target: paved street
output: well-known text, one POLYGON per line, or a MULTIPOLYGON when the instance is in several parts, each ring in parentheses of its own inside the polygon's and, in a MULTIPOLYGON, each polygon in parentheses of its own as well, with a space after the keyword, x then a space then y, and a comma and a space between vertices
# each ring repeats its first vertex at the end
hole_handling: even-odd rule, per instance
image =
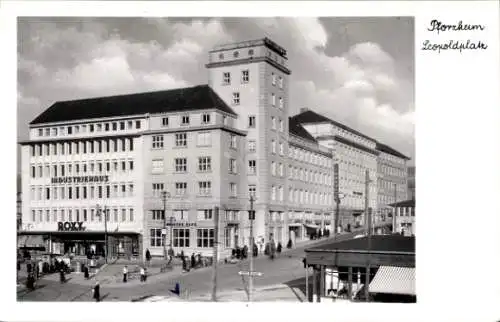
MULTIPOLYGON (((102 285, 101 292, 104 301, 131 301, 150 296, 172 295, 170 290, 174 288, 175 283, 181 283, 181 299, 186 300, 197 298, 205 294, 210 294, 212 287, 212 268, 204 268, 182 274, 174 272, 152 277, 146 284, 131 283, 125 286, 121 283, 113 285, 102 285)), ((304 284, 304 270, 302 260, 304 256, 304 249, 311 246, 310 242, 295 249, 289 250, 281 254, 281 256, 273 261, 266 256, 261 255, 254 260, 254 271, 263 272, 263 276, 254 278, 254 288, 260 288, 266 286, 285 284, 289 286, 304 284)), ((32 292, 18 291, 18 299, 22 301, 91 301, 91 281, 86 285, 74 284, 71 279, 66 284, 60 284, 54 277, 49 280, 45 278, 39 282, 39 288, 32 292)), ((233 291, 244 291, 243 277, 237 274, 241 270, 248 270, 248 261, 237 264, 224 264, 219 266, 218 279, 218 290, 222 292, 233 291)), ((350 238, 357 233, 352 233, 337 237, 341 240, 350 238)), ((315 241, 315 245, 332 241, 330 240, 315 241)), ((77 279, 80 277, 73 277, 69 274, 69 278, 77 279)))

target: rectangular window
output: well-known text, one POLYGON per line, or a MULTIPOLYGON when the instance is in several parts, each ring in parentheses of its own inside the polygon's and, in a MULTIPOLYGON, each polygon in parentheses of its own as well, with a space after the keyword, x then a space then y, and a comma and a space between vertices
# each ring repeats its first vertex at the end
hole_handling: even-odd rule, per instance
POLYGON ((179 147, 186 147, 187 145, 187 133, 179 133, 175 135, 176 139, 176 146, 179 147))
POLYGON ((272 201, 276 200, 276 186, 272 186, 271 193, 271 200, 274 200, 272 201))
POLYGON ((49 200, 50 200, 50 188, 46 188, 46 190, 45 188, 46 192, 45 196, 46 198, 44 199, 49 200))
POLYGON ((210 196, 211 194, 211 182, 209 181, 200 181, 199 183, 198 181, 199 187, 199 195, 204 196, 210 196))
POLYGON ((197 213, 197 220, 212 220, 213 218, 213 209, 199 209, 197 213))
POLYGON ((173 210, 173 216, 175 220, 179 221, 184 220, 188 218, 188 212, 187 210, 179 209, 175 209, 177 210, 173 210))
POLYGON ((211 157, 199 157, 198 160, 198 170, 201 172, 210 172, 211 170, 211 157))
POLYGON ((132 171, 133 171, 134 167, 134 162, 133 161, 129 161, 129 170, 132 171))
POLYGON ((255 200, 256 196, 256 185, 249 185, 248 187, 249 197, 253 197, 255 200))
POLYGON ((126 209, 121 209, 121 222, 125 222, 126 220, 126 209))
POLYGON ((162 120, 162 126, 164 127, 168 127, 169 125, 169 118, 167 117, 163 117, 162 120))
POLYGON ((134 210, 135 209, 131 208, 129 210, 129 218, 130 222, 133 222, 134 220, 134 210))
POLYGON ((162 159, 153 159, 152 162, 152 173, 163 173, 164 171, 164 160, 162 159))
POLYGON ((249 116, 248 119, 248 127, 251 128, 255 128, 256 126, 256 117, 254 116, 249 116))
POLYGON ((87 187, 85 186, 83 187, 82 188, 83 199, 87 199, 87 187))
POLYGON ((129 151, 134 151, 134 144, 133 144, 134 142, 132 138, 130 139, 129 140, 129 151))
POLYGON ((121 161, 121 168, 122 172, 125 172, 126 170, 126 161, 121 161))
POLYGON ((131 198, 134 194, 134 186, 133 184, 129 184, 129 195, 131 198))
POLYGON ((249 160, 248 173, 250 175, 255 175, 256 173, 256 160, 249 160))
POLYGON ((276 84, 276 76, 273 72, 271 76, 272 76, 272 85, 275 86, 276 84))
POLYGON ((152 218, 154 220, 164 220, 164 210, 151 210, 152 218))
POLYGON ((190 229, 180 228, 174 228, 173 230, 172 228, 173 237, 173 241, 174 247, 190 247, 190 229))
POLYGON ((243 70, 242 73, 242 80, 241 78, 242 83, 248 83, 249 81, 249 70, 243 70))
POLYGON ((249 140, 248 143, 248 151, 251 152, 255 152, 256 150, 256 141, 254 140, 249 140))
POLYGON ((283 142, 280 142, 279 145, 279 153, 282 157, 284 154, 284 146, 283 142))
POLYGON ((229 186, 230 193, 230 197, 237 197, 237 184, 235 183, 230 183, 229 186))
POLYGON ((203 114, 202 117, 202 124, 209 124, 211 121, 210 114, 203 114))
POLYGON ((280 76, 279 79, 279 88, 282 89, 283 89, 284 85, 283 77, 280 76))
POLYGON ((273 92, 271 95, 271 103, 274 108, 276 105, 276 96, 273 92))
POLYGON ((138 119, 136 122, 136 129, 140 129, 141 127, 141 123, 138 119))
POLYGON ((38 129, 38 136, 41 137, 43 136, 43 129, 38 129))
POLYGON ((186 172, 187 172, 187 159, 185 158, 176 158, 175 161, 175 171, 179 173, 186 172))
POLYGON ((275 117, 271 117, 271 122, 273 131, 274 130, 276 130, 276 119, 275 117))
POLYGON ((117 130, 117 124, 118 123, 114 122, 112 124, 112 130, 115 131, 117 130))
POLYGON ((284 175, 284 165, 281 163, 279 163, 279 174, 282 178, 284 175))
POLYGON ((276 152, 276 142, 277 141, 273 140, 271 142, 271 150, 274 155, 276 152))
POLYGON ((230 148, 235 149, 237 149, 237 143, 238 145, 237 136, 233 134, 232 134, 230 136, 230 148))
POLYGON ((164 146, 164 136, 162 135, 156 135, 152 136, 152 148, 155 149, 162 149, 164 146))
POLYGON ((232 97, 232 104, 235 105, 239 105, 240 103, 240 93, 238 92, 233 92, 232 97))
POLYGON ((73 127, 69 126, 67 128, 67 134, 72 134, 73 133, 72 128, 73 127))
POLYGON ((210 146, 211 144, 211 132, 199 132, 197 135, 197 145, 200 146, 210 146))
POLYGON ((204 228, 200 229, 197 229, 197 247, 202 248, 212 248, 214 244, 215 235, 214 234, 214 229, 210 228, 204 228))
POLYGON ((188 125, 189 125, 190 121, 190 119, 188 115, 184 115, 183 117, 182 115, 181 121, 181 125, 185 126, 188 125))
POLYGON ((230 73, 228 72, 224 72, 223 75, 223 85, 230 85, 231 81, 230 73))
POLYGON ((230 159, 229 162, 229 173, 233 174, 237 174, 237 166, 236 159, 230 159))
POLYGON ((176 185, 175 186, 176 190, 175 192, 177 196, 184 196, 186 194, 187 190, 187 182, 178 182, 174 184, 176 185))
POLYGON ((162 229, 160 228, 152 228, 154 229, 150 229, 150 235, 151 243, 151 247, 163 247, 164 242, 164 238, 162 236, 162 229))
POLYGON ((279 97, 279 108, 282 109, 283 109, 284 105, 284 101, 282 97, 279 97))
POLYGON ((152 188, 153 196, 156 197, 160 197, 162 192, 163 190, 164 192, 164 184, 162 183, 154 183, 152 184, 152 188))
POLYGON ((276 176, 276 162, 272 161, 271 164, 271 174, 274 176, 276 176))

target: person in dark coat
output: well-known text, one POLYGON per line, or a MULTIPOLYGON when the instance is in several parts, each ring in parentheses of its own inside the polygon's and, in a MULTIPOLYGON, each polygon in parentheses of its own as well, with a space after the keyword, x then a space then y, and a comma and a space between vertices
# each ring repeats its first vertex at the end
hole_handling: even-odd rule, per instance
POLYGON ((290 249, 292 248, 292 241, 290 238, 287 244, 287 248, 290 249))
POLYGON ((146 249, 146 253, 145 255, 146 259, 146 263, 149 267, 150 264, 151 256, 149 249, 146 249))
POLYGON ((93 289, 93 298, 94 298, 96 302, 100 302, 100 288, 99 281, 97 281, 93 289))
POLYGON ((237 247, 236 250, 236 258, 239 259, 241 258, 241 252, 240 247, 237 247))
POLYGON ((85 279, 89 279, 89 269, 87 265, 85 265, 84 268, 84 277, 85 279))
POLYGON ((35 279, 32 273, 29 273, 26 282, 26 287, 30 290, 34 290, 35 288, 35 279))
POLYGON ((64 267, 61 267, 60 272, 60 282, 63 283, 64 283, 66 279, 65 280, 65 276, 64 267))
POLYGON ((186 259, 183 255, 181 258, 182 262, 182 267, 183 271, 187 271, 187 264, 186 259))
POLYGON ((281 242, 279 242, 277 248, 277 252, 279 256, 280 252, 281 254, 282 248, 281 242))
POLYGON ((244 245, 242 252, 242 258, 245 259, 248 257, 248 246, 246 245, 244 245))
POLYGON ((169 257, 167 265, 170 265, 173 259, 175 254, 174 255, 174 250, 171 246, 168 250, 168 257, 169 257))
POLYGON ((256 244, 254 242, 253 249, 253 257, 257 257, 258 255, 258 248, 256 244))
POLYGON ((31 262, 28 262, 26 266, 27 272, 29 275, 32 271, 32 266, 31 262))
POLYGON ((302 263, 303 261, 304 268, 305 270, 306 266, 306 258, 303 258, 302 263))
POLYGON ((193 268, 193 270, 196 266, 196 260, 195 255, 196 254, 192 253, 191 258, 191 268, 193 268))

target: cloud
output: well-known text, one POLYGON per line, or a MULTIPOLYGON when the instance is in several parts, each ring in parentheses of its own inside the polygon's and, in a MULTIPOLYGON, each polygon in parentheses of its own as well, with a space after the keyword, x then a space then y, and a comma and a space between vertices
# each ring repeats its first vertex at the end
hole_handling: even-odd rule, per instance
MULTIPOLYGON (((22 94, 18 100, 24 125, 55 101, 93 96, 166 89, 206 83, 208 74, 204 66, 208 51, 216 45, 268 36, 287 50, 292 74, 290 80, 290 115, 297 113, 301 107, 308 107, 384 142, 410 155, 414 154, 414 126, 413 79, 401 78, 397 59, 387 52, 380 43, 365 40, 350 44, 341 40, 349 36, 331 37, 337 29, 325 29, 325 23, 311 17, 295 18, 270 17, 266 18, 170 18, 166 19, 156 18, 90 18, 43 18, 21 18, 19 25, 19 90, 22 94), (329 56, 325 51, 333 46, 345 49, 337 55, 329 56)), ((356 34, 372 27, 373 23, 363 25, 363 20, 356 21, 356 34)), ((389 32, 397 32, 399 28, 389 28, 383 37, 390 37, 389 32)))

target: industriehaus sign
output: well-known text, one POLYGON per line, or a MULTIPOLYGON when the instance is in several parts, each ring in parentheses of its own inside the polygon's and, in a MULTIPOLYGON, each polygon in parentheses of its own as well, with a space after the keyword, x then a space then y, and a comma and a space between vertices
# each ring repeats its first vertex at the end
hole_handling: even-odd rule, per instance
POLYGON ((51 178, 51 183, 53 184, 70 183, 78 183, 99 182, 108 182, 109 180, 109 176, 105 175, 103 176, 82 176, 60 177, 55 177, 51 178))

